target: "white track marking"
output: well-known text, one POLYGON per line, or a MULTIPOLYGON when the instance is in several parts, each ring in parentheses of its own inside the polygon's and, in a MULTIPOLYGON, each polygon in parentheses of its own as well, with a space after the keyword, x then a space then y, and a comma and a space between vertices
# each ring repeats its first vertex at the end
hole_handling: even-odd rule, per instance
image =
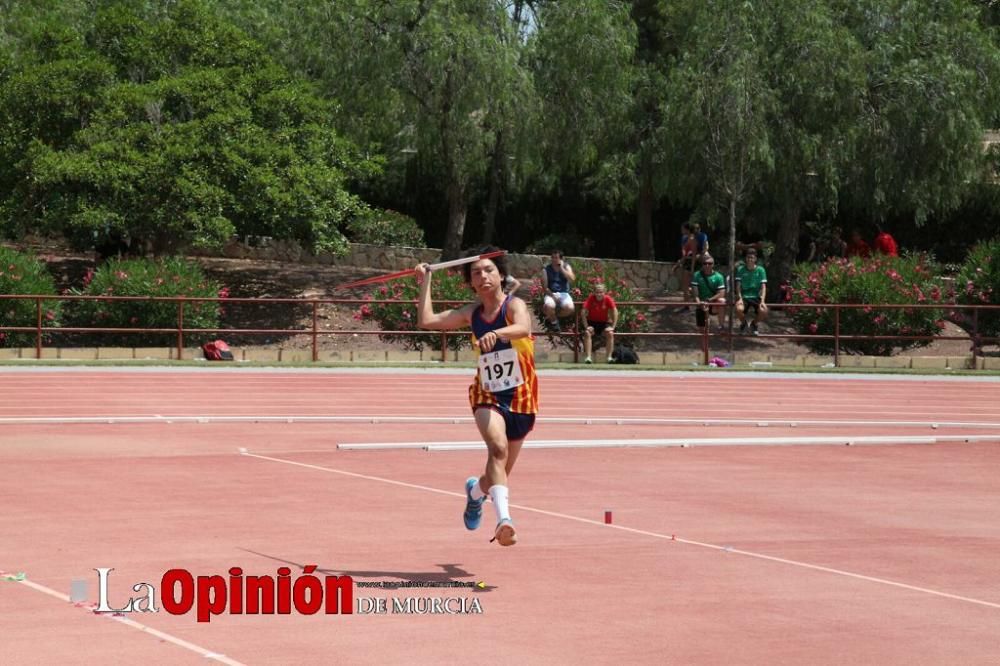
MULTIPOLYGON (((539 449, 550 448, 567 448, 680 447, 707 446, 786 445, 864 445, 891 444, 935 444, 940 438, 931 437, 901 436, 816 436, 812 437, 793 437, 747 438, 743 437, 721 438, 606 439, 540 440, 525 441, 523 448, 539 449)), ((364 443, 345 443, 337 445, 340 450, 381 450, 399 448, 403 449, 422 448, 428 451, 454 451, 483 449, 484 445, 481 440, 444 442, 364 443)), ((1000 433, 991 439, 1000 440, 1000 433)))
MULTIPOLYGON (((610 528, 630 533, 744 556, 753 558, 846 577, 987 607, 1000 609, 1000 603, 987 601, 885 579, 793 560, 702 542, 680 538, 670 535, 618 525, 561 513, 511 503, 511 507, 524 511, 597 526, 605 529, 610 528)), ((365 480, 419 490, 452 497, 464 498, 464 494, 456 492, 369 475, 247 452, 241 455, 262 460, 365 480)))
MULTIPOLYGON (((231 666, 245 666, 243 663, 185 640, 122 616, 107 615, 107 617, 120 623, 148 634, 167 642, 196 653, 203 657, 231 666)), ((70 604, 70 597, 57 591, 28 579, 12 581, 70 604)))
MULTIPOLYGON (((741 437, 723 438, 622 439, 529 440, 522 444, 524 448, 544 449, 549 448, 613 448, 636 447, 668 447, 776 445, 926 445, 947 442, 959 442, 968 443, 977 442, 1000 441, 1000 434, 992 435, 944 435, 932 437, 908 436, 831 436, 752 438, 741 437)), ((404 449, 422 449, 428 451, 451 451, 480 450, 485 446, 480 439, 466 441, 353 443, 343 443, 336 445, 340 450, 370 451, 404 449)))
MULTIPOLYGON (((398 423, 447 423, 456 424, 473 422, 473 417, 466 415, 443 417, 426 417, 411 415, 232 415, 191 414, 172 415, 153 414, 136 416, 128 415, 88 416, 0 417, 0 425, 121 424, 150 423, 163 423, 168 420, 174 423, 363 423, 381 424, 398 423)), ((1000 422, 927 420, 838 420, 792 419, 690 418, 610 417, 538 417, 537 423, 588 425, 697 425, 710 426, 803 427, 814 426, 827 427, 850 426, 875 427, 903 427, 1000 429, 1000 422)))

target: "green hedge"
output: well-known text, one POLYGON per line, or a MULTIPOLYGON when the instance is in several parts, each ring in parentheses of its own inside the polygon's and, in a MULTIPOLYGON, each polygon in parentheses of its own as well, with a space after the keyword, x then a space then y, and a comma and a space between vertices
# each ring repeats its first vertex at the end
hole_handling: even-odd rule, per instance
POLYGON ((424 232, 413 218, 392 210, 373 210, 357 216, 347 223, 346 234, 348 238, 353 242, 384 246, 426 247, 424 232))

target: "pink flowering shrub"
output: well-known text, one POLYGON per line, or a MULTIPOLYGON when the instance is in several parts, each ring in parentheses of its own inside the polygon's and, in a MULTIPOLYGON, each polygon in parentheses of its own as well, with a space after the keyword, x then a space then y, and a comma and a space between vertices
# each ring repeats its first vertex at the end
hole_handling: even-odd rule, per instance
MULTIPOLYGON (((416 301, 420 291, 415 278, 398 279, 388 284, 374 286, 371 293, 365 298, 371 302, 362 304, 353 316, 357 321, 373 321, 384 331, 417 331, 416 301)), ((437 272, 433 273, 431 297, 433 301, 454 301, 449 305, 435 302, 434 309, 439 312, 443 309, 460 307, 464 303, 470 302, 475 296, 459 271, 437 272)), ((441 334, 436 332, 423 335, 412 335, 388 333, 378 335, 381 340, 387 342, 401 342, 405 349, 422 350, 425 346, 435 350, 441 350, 441 334)), ((471 348, 471 333, 453 332, 448 335, 448 348, 453 350, 471 348)))
MULTIPOLYGON (((942 310, 927 308, 877 308, 876 304, 934 304, 947 302, 948 296, 936 280, 936 266, 924 255, 897 257, 877 255, 870 258, 832 259, 823 264, 800 265, 791 291, 792 303, 813 304, 867 304, 860 308, 840 309, 840 335, 883 335, 926 336, 938 334, 944 325, 942 310)), ((835 314, 832 308, 803 308, 792 310, 792 316, 800 332, 808 334, 833 335, 835 330, 835 314)), ((927 345, 929 341, 901 340, 841 340, 841 349, 846 352, 873 355, 890 355, 894 349, 927 345)), ((834 348, 831 340, 808 342, 816 350, 827 352, 834 348)))
MULTIPOLYGON (((71 290, 73 294, 93 296, 146 296, 163 297, 186 296, 201 298, 227 298, 229 290, 206 277, 198 264, 177 257, 157 260, 145 258, 122 260, 110 260, 86 274, 82 288, 71 290)), ((67 318, 71 326, 110 328, 176 328, 178 316, 177 302, 144 300, 124 301, 79 300, 71 302, 67 318)), ((194 302, 184 304, 183 320, 184 328, 218 328, 222 306, 216 302, 194 302)), ((176 333, 152 334, 102 335, 100 342, 106 344, 119 343, 131 346, 151 346, 176 343, 176 333)), ((213 334, 193 335, 193 342, 213 334)))
MULTIPOLYGON (((961 303, 983 305, 1000 305, 1000 237, 989 241, 980 243, 973 247, 956 278, 956 300, 961 303)), ((980 311, 978 315, 977 330, 981 336, 994 337, 1000 335, 1000 311, 980 311)), ((972 311, 957 311, 956 318, 967 330, 972 331, 972 311)))
MULTIPOLYGON (((55 281, 43 262, 31 256, 0 245, 0 294, 39 294, 50 295, 56 293, 55 281)), ((36 327, 38 315, 36 301, 27 299, 0 300, 0 326, 36 327)), ((34 345, 36 335, 32 333, 0 331, 0 347, 13 347, 34 345)), ((42 301, 42 327, 58 326, 61 318, 61 303, 57 301, 42 301)))
MULTIPOLYGON (((619 311, 616 332, 630 333, 637 332, 647 332, 651 327, 644 307, 620 304, 624 302, 643 300, 636 290, 623 279, 619 271, 613 266, 597 261, 573 263, 576 279, 570 286, 570 292, 578 313, 586 299, 593 292, 595 283, 604 282, 608 295, 614 299, 619 311)), ((544 289, 541 282, 541 277, 533 279, 530 290, 530 300, 537 316, 537 330, 544 330, 545 318, 542 308, 544 289)))

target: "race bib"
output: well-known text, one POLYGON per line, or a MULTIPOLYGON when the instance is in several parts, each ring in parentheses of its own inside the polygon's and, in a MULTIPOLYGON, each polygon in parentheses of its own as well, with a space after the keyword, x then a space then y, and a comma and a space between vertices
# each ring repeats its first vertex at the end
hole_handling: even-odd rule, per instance
POLYGON ((513 348, 481 354, 478 358, 480 383, 483 389, 490 392, 499 392, 511 389, 523 384, 524 382, 516 352, 513 348))

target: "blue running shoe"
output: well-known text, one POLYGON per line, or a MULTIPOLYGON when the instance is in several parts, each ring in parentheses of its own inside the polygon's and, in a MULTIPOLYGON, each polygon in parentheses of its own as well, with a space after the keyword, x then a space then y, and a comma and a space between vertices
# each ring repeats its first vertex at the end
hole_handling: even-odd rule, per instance
POLYGON ((469 530, 476 530, 480 525, 482 514, 482 506, 486 497, 474 500, 471 495, 472 488, 478 483, 478 477, 470 477, 465 484, 465 489, 467 498, 467 502, 463 516, 465 527, 469 530))

